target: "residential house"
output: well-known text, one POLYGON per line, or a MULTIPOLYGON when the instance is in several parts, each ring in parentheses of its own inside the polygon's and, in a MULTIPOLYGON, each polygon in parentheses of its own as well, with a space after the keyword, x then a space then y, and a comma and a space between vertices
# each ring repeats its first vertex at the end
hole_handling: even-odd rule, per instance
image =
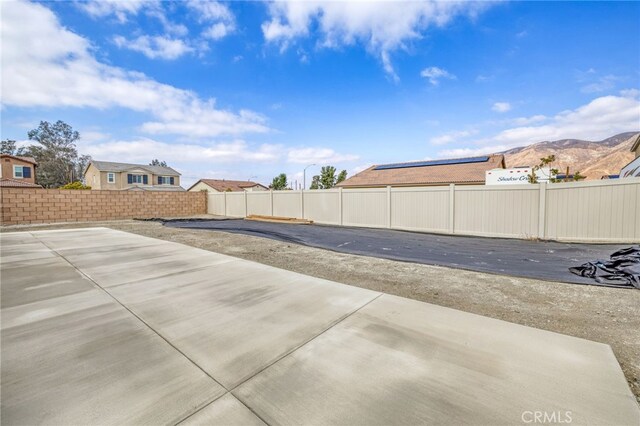
POLYGON ((136 190, 159 191, 185 191, 180 185, 180 173, 170 167, 99 161, 91 161, 84 171, 84 176, 85 184, 96 190, 136 190))
POLYGON ((0 178, 0 187, 3 188, 42 188, 41 185, 31 183, 16 179, 4 178, 0 178))
POLYGON ((620 178, 636 177, 640 177, 640 134, 638 134, 635 140, 632 145, 631 150, 635 155, 635 159, 633 160, 622 168, 619 175, 620 178))
POLYGON ((36 184, 36 174, 35 174, 37 163, 33 157, 16 156, 7 154, 0 154, 1 172, 1 182, 0 186, 5 187, 30 187, 41 188, 41 186, 36 184))
POLYGON ((636 158, 640 157, 640 132, 636 137, 631 148, 631 151, 635 154, 635 158, 636 158))
POLYGON ((483 185, 485 181, 485 172, 489 170, 506 168, 503 154, 494 155, 465 158, 422 161, 376 165, 370 167, 338 184, 337 186, 347 189, 352 188, 370 188, 391 186, 395 187, 404 186, 429 186, 455 184, 460 185, 483 185))
POLYGON ((262 184, 250 181, 242 181, 219 179, 201 179, 190 187, 187 191, 197 191, 220 192, 265 191, 269 189, 262 184))

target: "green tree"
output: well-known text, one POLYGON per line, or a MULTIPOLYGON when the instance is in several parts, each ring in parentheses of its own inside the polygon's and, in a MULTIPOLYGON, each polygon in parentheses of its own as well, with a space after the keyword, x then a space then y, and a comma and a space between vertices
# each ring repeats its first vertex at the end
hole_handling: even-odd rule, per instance
MULTIPOLYGON (((539 183, 536 173, 536 171, 540 170, 544 168, 552 163, 556 160, 555 155, 550 155, 547 157, 541 158, 540 164, 533 167, 532 168, 531 172, 528 176, 529 183, 536 184, 534 183, 539 183)), ((549 183, 554 183, 558 181, 555 177, 558 173, 557 169, 554 168, 550 170, 549 183)))
POLYGON ((2 140, 1 144, 0 153, 3 154, 15 155, 16 149, 16 142, 15 140, 5 139, 7 140, 2 140))
POLYGON ((37 143, 27 147, 18 154, 34 157, 38 164, 36 171, 36 182, 47 188, 57 188, 73 181, 78 177, 78 155, 75 143, 80 137, 79 133, 66 123, 60 120, 53 124, 46 121, 41 121, 39 127, 28 132, 29 139, 37 143))
POLYGON ((84 178, 84 172, 87 167, 92 160, 92 157, 88 155, 82 155, 80 156, 79 156, 76 162, 75 169, 75 178, 76 180, 80 180, 84 178))
POLYGON ((575 171, 573 175, 573 179, 574 181, 578 181, 586 179, 586 176, 582 175, 581 175, 579 171, 575 171))
POLYGON ((339 183, 345 180, 347 176, 346 170, 342 170, 336 177, 336 168, 332 166, 323 166, 321 169, 320 175, 313 176, 311 185, 309 189, 328 189, 332 188, 339 183))
POLYGON ((287 177, 285 173, 282 173, 277 176, 273 178, 272 184, 270 186, 271 189, 276 190, 283 190, 287 188, 287 177))
POLYGON ((167 167, 167 163, 165 161, 161 161, 157 159, 153 159, 149 164, 149 165, 154 166, 158 166, 167 167))

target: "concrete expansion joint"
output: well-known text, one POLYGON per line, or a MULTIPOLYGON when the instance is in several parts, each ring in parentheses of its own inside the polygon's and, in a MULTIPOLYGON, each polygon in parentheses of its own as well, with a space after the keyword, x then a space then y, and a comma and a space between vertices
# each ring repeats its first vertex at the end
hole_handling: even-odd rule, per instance
MULTIPOLYGON (((361 306, 344 315, 319 332, 283 354, 253 374, 244 379, 237 384, 230 390, 225 387, 229 393, 247 408, 262 421, 266 424, 270 424, 264 419, 249 406, 237 395, 233 393, 237 388, 269 368, 273 365, 314 340, 336 326, 368 305, 383 295, 383 293, 379 293, 361 306)), ((185 421, 189 418, 224 396, 224 394, 196 410, 180 421, 179 424, 185 421)))
POLYGON ((196 362, 189 357, 149 324, 145 321, 137 314, 125 305, 118 299, 89 276, 77 267, 69 260, 42 240, 32 233, 29 233, 50 250, 70 265, 80 274, 95 285, 99 289, 101 290, 118 304, 141 322, 174 349, 188 360, 208 377, 212 379, 216 383, 228 391, 225 387, 214 378, 206 371, 199 366, 196 362))
MULTIPOLYGON (((379 293, 368 301, 360 306, 344 315, 331 323, 319 332, 284 353, 262 368, 242 380, 233 387, 229 389, 216 379, 191 358, 173 344, 165 337, 131 309, 122 303, 120 300, 99 284, 90 276, 84 272, 63 255, 33 233, 29 232, 29 234, 70 265, 81 275, 91 282, 95 286, 102 291, 168 344, 212 380, 226 390, 224 394, 215 398, 199 407, 174 424, 181 424, 216 401, 228 394, 230 394, 249 410, 264 423, 268 425, 269 423, 256 412, 239 397, 233 391, 245 383, 261 373, 299 349, 313 341, 361 310, 376 300, 384 294, 379 293)), ((164 277, 184 273, 184 271, 174 273, 166 274, 161 277, 164 277)), ((206 267, 192 268, 190 271, 195 271, 207 268, 206 267)), ((123 285, 132 283, 128 282, 113 286, 114 288, 123 285)))

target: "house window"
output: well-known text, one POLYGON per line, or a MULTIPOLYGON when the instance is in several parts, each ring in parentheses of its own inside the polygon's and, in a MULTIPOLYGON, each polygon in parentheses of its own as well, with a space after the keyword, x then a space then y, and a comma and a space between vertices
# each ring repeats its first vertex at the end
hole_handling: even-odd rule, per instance
POLYGON ((14 165, 13 167, 14 171, 13 176, 14 174, 14 178, 31 178, 31 167, 25 166, 20 166, 14 165))
POLYGON ((115 174, 113 173, 107 173, 107 182, 110 183, 115 183, 115 174))
POLYGON ((128 179, 128 184, 148 184, 148 176, 146 175, 133 174, 129 174, 127 175, 128 179))
POLYGON ((158 179, 158 184, 161 185, 174 185, 174 177, 166 176, 159 176, 158 179))

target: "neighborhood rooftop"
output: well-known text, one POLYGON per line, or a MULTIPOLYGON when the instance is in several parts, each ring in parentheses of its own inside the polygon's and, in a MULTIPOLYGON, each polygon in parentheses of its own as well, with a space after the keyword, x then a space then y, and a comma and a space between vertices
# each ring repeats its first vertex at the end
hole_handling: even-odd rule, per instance
POLYGON ((36 160, 32 157, 23 156, 19 156, 8 154, 1 154, 1 158, 12 158, 20 160, 37 165, 37 164, 36 160))
POLYGON ((120 172, 124 172, 136 169, 144 169, 155 175, 172 176, 180 176, 180 173, 170 167, 125 163, 113 162, 99 161, 90 161, 99 171, 120 172))
POLYGON ((31 183, 25 180, 5 178, 0 178, 0 187, 4 187, 9 188, 7 187, 20 188, 42 188, 42 186, 37 184, 31 183))
POLYGON ((343 187, 375 187, 391 185, 403 186, 416 185, 431 185, 455 183, 464 184, 485 184, 485 171, 505 167, 504 155, 499 154, 479 157, 398 163, 374 165, 337 185, 343 187))
POLYGON ((194 187, 199 183, 203 183, 219 192, 225 192, 229 191, 236 192, 245 190, 247 188, 251 188, 257 186, 267 189, 264 185, 251 181, 226 180, 224 179, 201 179, 190 187, 189 190, 194 187))

